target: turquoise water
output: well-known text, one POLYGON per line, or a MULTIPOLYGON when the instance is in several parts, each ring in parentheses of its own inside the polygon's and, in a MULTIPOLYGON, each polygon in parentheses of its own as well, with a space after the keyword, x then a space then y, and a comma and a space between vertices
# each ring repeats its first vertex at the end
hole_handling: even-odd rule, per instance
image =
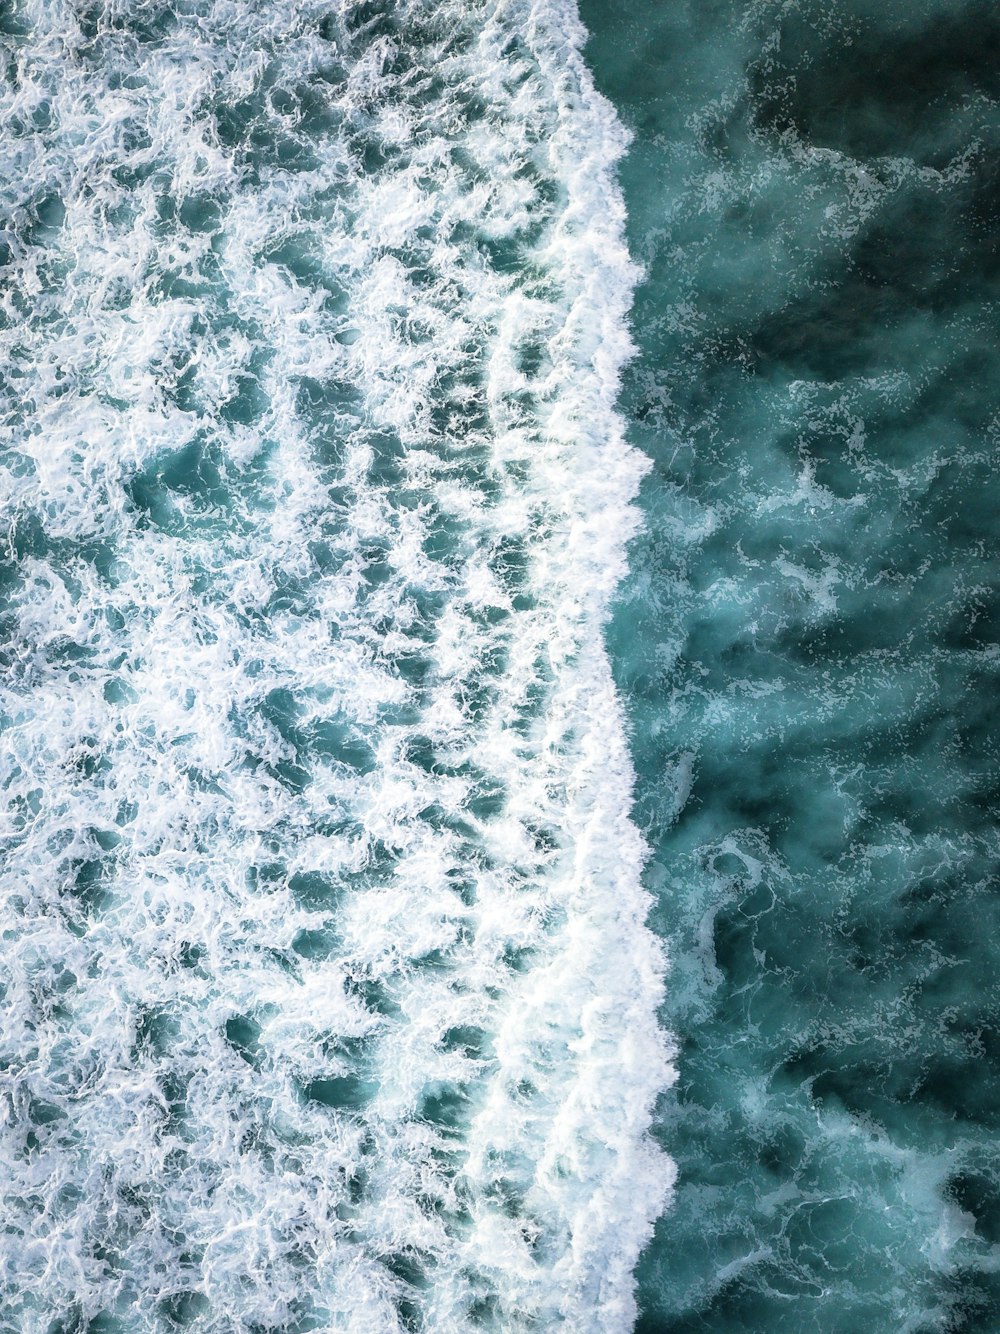
POLYGON ((655 1016, 664 965, 639 877, 646 851, 630 817, 632 770, 602 631, 639 515, 632 504, 644 466, 615 409, 634 280, 615 170, 626 136, 579 55, 585 35, 572 4, 181 0, 23 0, 0 11, 0 489, 2 497, 0 988, 0 1328, 7 1334, 314 1331, 620 1330, 634 1322, 634 1265, 671 1188, 672 1160, 648 1135, 654 1099, 670 1078, 669 1043, 655 1016))
POLYGON ((1000 1327, 1000 1027, 997 1022, 996 470, 1000 19, 988 5, 679 2, 637 6, 565 0, 12 0, 0 21, 0 1334, 199 1334, 766 1331, 993 1331, 1000 1327))
POLYGON ((660 1104, 656 1132, 678 1162, 678 1191, 639 1267, 642 1331, 993 1331, 1000 1327, 1000 1029, 997 1004, 998 544, 997 480, 1000 85, 997 10, 982 4, 607 4, 584 0, 588 59, 635 137, 622 169, 631 251, 646 269, 632 319, 640 354, 626 371, 623 401, 632 439, 655 463, 641 494, 646 524, 610 634, 616 677, 627 700, 638 777, 636 819, 653 850, 654 923, 672 951, 664 1017, 681 1042, 678 1085, 660 1104))

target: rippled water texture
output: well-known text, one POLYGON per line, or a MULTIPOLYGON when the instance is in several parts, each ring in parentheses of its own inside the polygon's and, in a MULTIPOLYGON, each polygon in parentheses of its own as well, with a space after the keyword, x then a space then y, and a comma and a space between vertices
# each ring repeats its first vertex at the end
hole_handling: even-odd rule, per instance
POLYGON ((585 32, 564 0, 501 3, 20 0, 0 11, 0 373, 2 525, 0 983, 0 1329, 16 1334, 172 1331, 626 1330, 633 1322, 633 1267, 671 1185, 671 1163, 646 1134, 670 1053, 656 1023, 663 950, 644 924, 643 843, 629 818, 632 769, 602 633, 637 514, 632 502, 645 464, 614 413, 633 282, 614 170, 625 136, 579 57, 585 32))
POLYGON ((633 329, 642 355, 628 369, 623 403, 633 440, 655 463, 641 493, 647 531, 632 549, 630 580, 611 632, 616 675, 627 697, 639 780, 636 820, 652 844, 657 929, 672 943, 665 1016, 680 1038, 679 1082, 660 1110, 658 1133, 678 1162, 677 1194, 640 1266, 641 1333, 996 1331, 1000 1326, 1000 1023, 998 1019, 997 730, 1000 606, 997 596, 1000 218, 1000 18, 994 5, 914 0, 734 4, 717 0, 631 5, 583 0, 596 78, 636 136, 623 170, 631 250, 649 274, 638 292, 633 329))

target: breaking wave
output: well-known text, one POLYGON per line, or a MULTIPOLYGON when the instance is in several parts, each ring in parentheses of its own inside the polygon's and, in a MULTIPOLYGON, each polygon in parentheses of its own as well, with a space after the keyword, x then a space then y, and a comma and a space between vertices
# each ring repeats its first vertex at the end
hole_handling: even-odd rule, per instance
POLYGON ((29 0, 5 12, 0 110, 0 338, 3 496, 2 771, 2 1330, 519 1330, 623 1331, 634 1317, 632 1268, 670 1189, 672 1165, 647 1136, 654 1099, 670 1079, 669 1044, 656 1023, 664 958, 645 922, 644 844, 629 818, 633 769, 602 635, 632 532, 643 458, 625 442, 615 403, 634 283, 615 172, 625 133, 584 66, 576 7, 561 0, 377 4, 220 0, 29 0))

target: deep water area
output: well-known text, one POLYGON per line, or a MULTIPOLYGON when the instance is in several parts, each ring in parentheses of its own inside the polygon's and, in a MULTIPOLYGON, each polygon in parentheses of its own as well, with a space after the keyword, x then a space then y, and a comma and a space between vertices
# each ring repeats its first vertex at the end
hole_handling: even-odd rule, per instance
POLYGON ((676 1194, 639 1266, 639 1334, 990 1331, 1000 1329, 1000 1071, 997 697, 1000 656, 998 437, 1000 433, 1000 12, 992 4, 918 0, 764 3, 583 0, 594 77, 635 137, 621 168, 632 256, 645 267, 631 322, 639 353, 625 372, 622 405, 632 441, 654 462, 641 494, 646 530, 630 547, 630 572, 609 634, 614 670, 627 707, 637 778, 635 818, 653 851, 646 875, 671 960, 663 1016, 679 1042, 679 1083, 661 1099, 656 1134, 678 1162, 676 1194))

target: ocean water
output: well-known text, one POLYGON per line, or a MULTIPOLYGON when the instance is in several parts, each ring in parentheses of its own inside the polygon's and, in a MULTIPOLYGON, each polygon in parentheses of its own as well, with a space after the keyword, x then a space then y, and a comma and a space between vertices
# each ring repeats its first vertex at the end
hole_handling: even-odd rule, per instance
POLYGON ((1000 15, 994 5, 949 0, 801 0, 796 4, 687 0, 638 6, 583 0, 588 60, 635 138, 621 169, 632 254, 645 270, 631 322, 640 353, 626 370, 621 404, 632 440, 653 462, 640 496, 645 521, 609 637, 638 773, 634 818, 653 850, 646 882, 657 898, 652 922, 671 946, 664 1019, 677 1036, 679 1081, 659 1106, 656 1135, 677 1161, 677 1193, 640 1265, 640 1331, 859 1333, 1000 1330, 1000 1074, 998 812, 1000 298, 1000 15))
POLYGON ((997 1007, 997 525, 1000 15, 960 0, 654 0, 268 0, 11 0, 0 9, 0 1326, 1 1334, 564 1331, 992 1332, 1000 1328, 1000 1022, 997 1007))
POLYGON ((671 1052, 656 1015, 665 949, 645 923, 644 846, 630 815, 632 768, 603 632, 638 514, 633 501, 645 463, 615 409, 634 281, 615 169, 625 134, 581 59, 584 29, 565 0, 363 3, 308 0, 20 0, 2 10, 0 353, 3 398, 2 937, 0 1329, 20 1334, 123 1331, 621 1330, 633 1322, 635 1262, 671 1187, 671 1159, 646 1133, 671 1052))

